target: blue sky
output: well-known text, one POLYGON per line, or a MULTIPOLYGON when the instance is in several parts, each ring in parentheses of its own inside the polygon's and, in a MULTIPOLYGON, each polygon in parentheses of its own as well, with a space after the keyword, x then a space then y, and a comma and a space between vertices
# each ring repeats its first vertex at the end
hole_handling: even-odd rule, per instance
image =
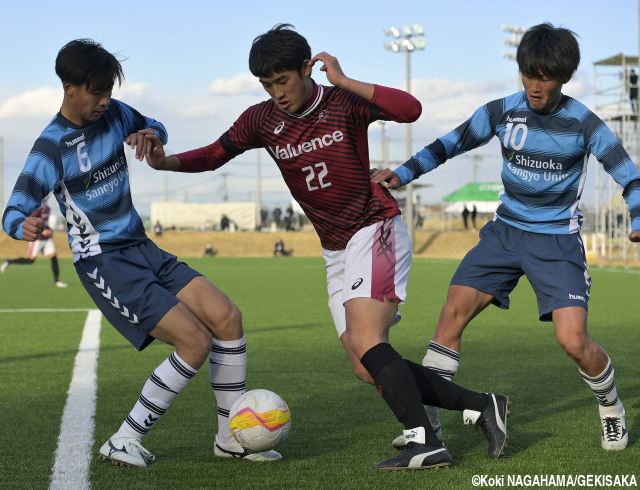
MULTIPOLYGON (((423 114, 413 128, 414 152, 462 122, 481 104, 518 90, 516 62, 502 56, 504 51, 515 51, 501 42, 508 34, 500 28, 504 24, 527 27, 546 21, 572 29, 578 34, 583 58, 577 74, 564 90, 593 108, 594 76, 593 63, 619 53, 638 54, 638 1, 564 0, 528 2, 406 0, 402 2, 326 0, 321 2, 281 1, 157 1, 149 3, 116 1, 62 4, 42 1, 4 3, 0 17, 0 136, 4 142, 3 206, 7 200, 33 142, 59 108, 62 98, 61 85, 54 72, 55 54, 69 39, 91 37, 122 58, 127 82, 113 95, 166 124, 169 134, 168 152, 178 152, 206 145, 217 139, 248 106, 267 98, 246 67, 252 39, 280 22, 289 22, 308 39, 313 52, 326 51, 338 58, 345 73, 353 78, 403 89, 406 80, 405 55, 384 51, 385 27, 423 24, 427 41, 426 49, 412 54, 412 92, 423 103, 423 114)), ((151 200, 222 202, 226 192, 229 202, 256 199, 257 152, 246 152, 218 171, 199 176, 157 172, 137 161, 132 168, 133 199, 141 215, 148 214, 151 200)), ((431 186, 419 191, 423 203, 432 203, 474 178, 473 157, 461 156, 419 180, 431 186)), ((286 204, 290 197, 273 162, 264 151, 261 156, 263 204, 286 204)), ((475 177, 480 181, 498 181, 500 161, 494 142, 476 151, 475 177)), ((387 125, 391 161, 403 162, 406 156, 405 127, 392 123, 387 125)), ((370 155, 373 162, 381 159, 381 128, 375 123, 370 128, 370 155)), ((320 83, 328 84, 323 73, 316 69, 313 76, 320 83)))

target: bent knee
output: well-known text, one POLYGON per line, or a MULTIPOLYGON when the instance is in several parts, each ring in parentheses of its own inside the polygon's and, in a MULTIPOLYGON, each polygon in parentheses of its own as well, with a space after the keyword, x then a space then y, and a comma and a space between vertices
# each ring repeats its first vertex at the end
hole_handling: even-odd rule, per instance
POLYGON ((362 381, 368 384, 374 384, 374 381, 369 373, 364 367, 365 366, 359 365, 361 366, 354 366, 354 372, 357 378, 362 381))
POLYGON ((242 320, 242 314, 240 309, 233 302, 228 301, 223 312, 219 315, 217 319, 211 322, 210 329, 215 336, 220 340, 234 340, 239 338, 243 335, 242 320))
POLYGON ((577 337, 569 337, 565 338, 557 338, 559 344, 564 351, 569 356, 573 359, 579 359, 583 358, 587 343, 586 339, 581 338, 577 337))

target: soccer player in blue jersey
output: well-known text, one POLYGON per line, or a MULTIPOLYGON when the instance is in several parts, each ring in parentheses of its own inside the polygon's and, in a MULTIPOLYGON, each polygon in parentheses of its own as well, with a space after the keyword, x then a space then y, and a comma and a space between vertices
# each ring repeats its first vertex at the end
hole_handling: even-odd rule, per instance
POLYGON ((141 219, 133 206, 123 142, 135 149, 136 158, 142 159, 145 152, 144 136, 152 134, 167 142, 167 132, 162 124, 110 96, 115 82, 121 83, 124 77, 120 61, 99 44, 86 38, 69 42, 59 51, 55 65, 64 93, 61 109, 36 141, 16 184, 3 215, 3 228, 11 237, 32 242, 42 233, 46 222, 41 218, 32 216, 52 191, 67 222, 68 238, 78 276, 88 293, 110 323, 139 351, 156 339, 175 347, 175 351, 155 369, 144 386, 137 402, 119 429, 100 449, 100 457, 117 465, 144 467, 155 458, 140 442, 208 358, 211 383, 217 402, 218 429, 214 455, 261 461, 274 461, 282 458, 276 451, 257 453, 246 451, 234 440, 229 427, 228 418, 230 406, 245 391, 246 349, 240 310, 228 297, 203 276, 158 247, 147 237, 141 219))
MULTIPOLYGON (((580 233, 583 218, 580 208, 589 155, 593 154, 622 189, 631 215, 630 242, 640 242, 640 174, 617 138, 599 118, 581 103, 562 93, 562 86, 571 79, 580 61, 579 46, 573 31, 545 23, 530 28, 523 36, 517 51, 517 59, 525 91, 491 102, 478 109, 468 120, 451 132, 436 140, 394 171, 386 169, 374 172, 373 181, 397 188, 436 168, 449 159, 487 143, 495 135, 502 144, 502 191, 494 219, 482 228, 478 245, 466 255, 452 278, 447 298, 423 363, 450 380, 458 369, 462 333, 470 321, 491 303, 505 309, 509 308, 509 295, 524 274, 536 292, 540 321, 552 321, 559 344, 579 368, 580 374, 596 395, 602 426, 602 447, 608 450, 625 449, 628 439, 624 409, 616 390, 612 363, 604 349, 591 339, 587 330, 587 309, 591 283, 580 233)), ((438 410, 427 407, 434 430, 440 430, 438 410)), ((403 439, 400 435, 394 443, 400 445, 403 439)))
POLYGON ((421 403, 430 400, 448 408, 460 410, 474 406, 483 413, 478 422, 489 441, 489 453, 493 458, 501 456, 506 440, 507 399, 505 395, 475 393, 444 380, 432 371, 402 358, 389 343, 389 328, 398 318, 398 305, 405 300, 411 256, 410 240, 401 219, 398 204, 383 186, 371 184, 367 134, 368 125, 378 119, 411 122, 421 114, 421 104, 406 92, 354 80, 344 74, 336 58, 323 52, 313 56, 305 38, 283 23, 254 40, 249 57, 249 67, 271 98, 247 109, 227 132, 209 146, 167 157, 157 136, 146 137, 153 143, 153 152, 148 145, 147 161, 153 168, 184 172, 199 172, 217 169, 236 156, 251 148, 266 148, 281 172, 293 196, 300 204, 319 235, 326 263, 329 304, 339 336, 359 378, 376 385, 384 400, 404 427, 408 443, 401 454, 378 463, 375 467, 382 470, 423 469, 451 465, 451 455, 434 433, 421 403), (318 62, 332 86, 321 86, 311 78, 312 68, 318 62))

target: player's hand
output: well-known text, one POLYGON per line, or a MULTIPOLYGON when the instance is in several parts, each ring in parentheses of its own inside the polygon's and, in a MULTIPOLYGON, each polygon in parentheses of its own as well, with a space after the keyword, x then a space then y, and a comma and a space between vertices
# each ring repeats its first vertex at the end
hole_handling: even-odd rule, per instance
POLYGON ((635 230, 637 231, 633 231, 628 235, 628 239, 632 242, 640 242, 640 230, 635 230))
POLYGON ((154 134, 145 136, 145 155, 147 163, 149 166, 157 170, 169 170, 166 166, 167 160, 163 145, 159 138, 154 134))
POLYGON ((399 177, 392 170, 388 169, 371 169, 370 173, 371 181, 375 183, 379 183, 384 186, 388 189, 395 189, 401 187, 401 182, 399 177))
POLYGON ((35 241, 42 233, 45 228, 45 222, 42 218, 30 216, 25 219, 25 220, 22 226, 22 236, 23 240, 31 242, 35 241))
POLYGON ((320 70, 326 73, 328 81, 335 86, 341 86, 342 84, 347 78, 343 72, 337 58, 325 52, 321 52, 313 57, 309 62, 309 66, 313 67, 316 62, 324 63, 320 70))
POLYGON ((155 135, 155 131, 149 128, 130 134, 124 141, 132 148, 130 149, 135 149, 135 158, 141 162, 147 152, 147 145, 149 144, 145 138, 147 136, 155 135))

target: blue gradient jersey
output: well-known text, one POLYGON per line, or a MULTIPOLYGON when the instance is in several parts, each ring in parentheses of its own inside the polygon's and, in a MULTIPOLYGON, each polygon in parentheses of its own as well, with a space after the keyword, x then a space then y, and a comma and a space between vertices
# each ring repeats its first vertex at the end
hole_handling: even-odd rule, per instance
POLYGON ((3 227, 8 235, 16 239, 22 239, 22 222, 39 208, 52 192, 59 204, 60 210, 66 220, 69 244, 74 256, 74 262, 83 257, 95 256, 103 252, 126 247, 142 242, 147 239, 142 221, 133 206, 123 142, 128 135, 147 128, 152 128, 165 145, 167 140, 166 130, 161 123, 143 116, 134 109, 112 98, 109 106, 97 121, 82 127, 77 126, 58 113, 35 142, 12 193, 3 216, 3 227))
POLYGON ((553 112, 545 114, 530 110, 524 91, 493 101, 478 109, 467 121, 448 134, 436 140, 395 171, 403 185, 436 168, 448 159, 488 143, 496 135, 501 143, 503 166, 501 175, 503 187, 500 193, 501 203, 496 211, 496 218, 515 227, 536 233, 565 234, 579 232, 583 218, 579 206, 586 178, 588 157, 593 154, 615 181, 622 186, 624 197, 631 214, 632 230, 640 230, 640 173, 619 141, 602 120, 579 101, 563 95, 561 102, 553 112))

